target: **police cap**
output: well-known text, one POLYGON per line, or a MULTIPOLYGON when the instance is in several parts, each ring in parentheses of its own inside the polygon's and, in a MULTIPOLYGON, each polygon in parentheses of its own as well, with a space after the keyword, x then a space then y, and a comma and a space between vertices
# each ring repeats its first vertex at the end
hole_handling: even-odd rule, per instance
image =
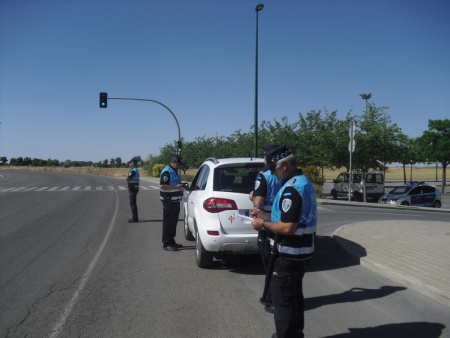
POLYGON ((290 150, 284 146, 276 146, 265 153, 266 160, 266 164, 263 168, 263 171, 267 170, 280 160, 292 154, 291 150, 290 150))
POLYGON ((182 157, 179 155, 172 155, 171 160, 171 162, 175 162, 181 165, 185 165, 184 164, 182 161, 182 157))

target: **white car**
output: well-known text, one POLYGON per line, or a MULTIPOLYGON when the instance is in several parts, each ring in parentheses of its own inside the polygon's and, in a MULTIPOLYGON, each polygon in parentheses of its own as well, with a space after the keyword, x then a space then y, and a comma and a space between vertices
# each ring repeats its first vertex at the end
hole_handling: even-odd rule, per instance
POLYGON ((196 251, 196 261, 198 266, 204 268, 211 266, 215 257, 220 258, 227 254, 237 254, 258 253, 257 240, 257 233, 251 225, 251 221, 245 218, 253 207, 253 203, 249 200, 249 194, 253 189, 256 176, 261 170, 264 165, 264 159, 248 158, 232 158, 224 159, 208 158, 200 167, 189 188, 184 194, 184 233, 187 240, 195 241, 196 251))

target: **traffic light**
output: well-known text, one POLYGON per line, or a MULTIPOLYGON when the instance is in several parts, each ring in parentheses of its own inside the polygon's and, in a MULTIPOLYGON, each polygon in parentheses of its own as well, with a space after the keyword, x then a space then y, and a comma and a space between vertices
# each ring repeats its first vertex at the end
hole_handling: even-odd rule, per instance
POLYGON ((182 141, 178 141, 177 152, 180 153, 182 152, 182 141))
POLYGON ((101 92, 100 95, 100 108, 107 108, 107 93, 103 92, 101 92))

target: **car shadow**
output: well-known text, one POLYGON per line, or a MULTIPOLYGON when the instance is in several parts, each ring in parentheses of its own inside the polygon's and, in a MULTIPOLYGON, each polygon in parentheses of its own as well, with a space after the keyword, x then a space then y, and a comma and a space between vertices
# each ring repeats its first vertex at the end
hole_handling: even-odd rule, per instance
MULTIPOLYGON (((340 269, 356 265, 359 265, 359 257, 364 257, 366 253, 365 249, 356 243, 351 242, 347 240, 347 245, 352 246, 352 252, 358 252, 358 259, 353 255, 348 255, 343 252, 332 237, 326 236, 322 236, 316 235, 316 243, 315 252, 312 258, 307 261, 307 272, 314 272, 340 269)), ((234 273, 250 274, 255 275, 264 275, 265 272, 260 255, 257 254, 253 255, 229 255, 220 260, 215 260, 212 269, 227 269, 234 273)))

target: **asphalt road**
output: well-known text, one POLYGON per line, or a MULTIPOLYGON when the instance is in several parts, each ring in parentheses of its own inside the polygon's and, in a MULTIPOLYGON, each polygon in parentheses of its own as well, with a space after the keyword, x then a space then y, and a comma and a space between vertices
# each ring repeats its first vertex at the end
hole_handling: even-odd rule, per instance
MULTIPOLYGON (((162 212, 155 183, 146 182, 137 197, 141 223, 131 225, 126 221, 130 215, 128 197, 123 179, 83 175, 12 172, 8 171, 0 181, 0 336, 5 337, 265 337, 270 337, 274 330, 273 319, 258 302, 263 287, 264 273, 257 256, 236 257, 225 261, 216 261, 212 270, 197 269, 193 243, 184 240, 180 215, 177 240, 186 247, 178 252, 163 252, 161 241, 162 212)), ((422 211, 361 208, 335 205, 320 205, 319 210, 319 225, 316 254, 304 281, 306 328, 306 337, 450 337, 450 308, 368 269, 348 262, 334 246, 331 235, 338 227, 348 223, 368 220, 415 219, 446 220, 449 215, 422 211)))

